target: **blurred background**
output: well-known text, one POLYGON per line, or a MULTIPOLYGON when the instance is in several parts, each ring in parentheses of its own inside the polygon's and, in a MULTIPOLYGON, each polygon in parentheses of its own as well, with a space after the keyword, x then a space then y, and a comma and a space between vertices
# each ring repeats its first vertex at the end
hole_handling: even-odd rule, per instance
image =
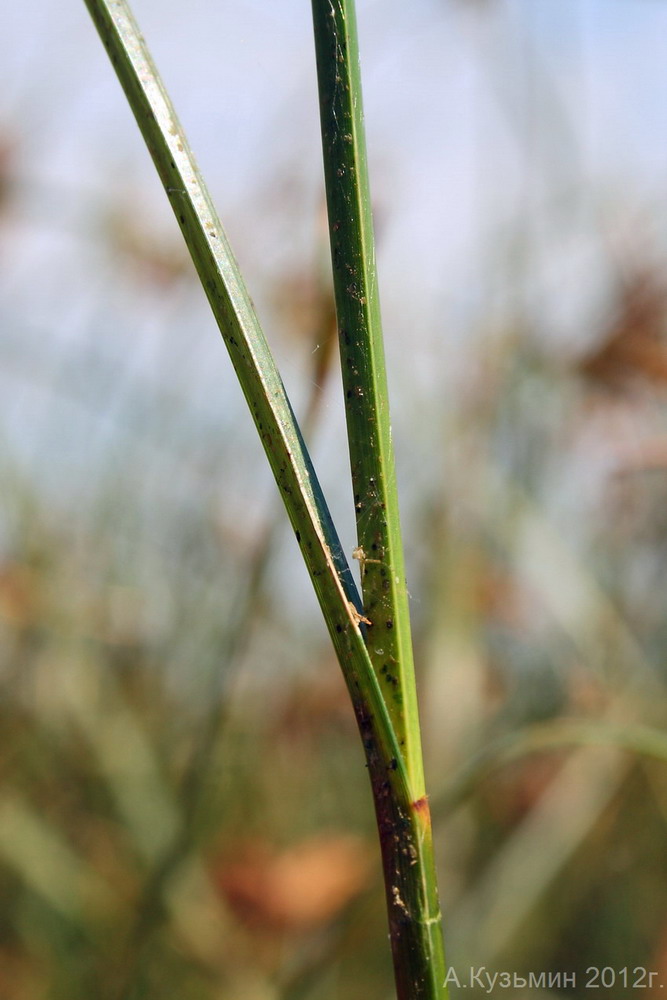
MULTIPOLYGON (((24 0, 0 37, 0 993, 6 1000, 362 1000, 394 996, 368 777, 342 679, 241 395, 147 154, 82 2, 24 0)), ((634 995, 635 967, 657 973, 647 998, 667 983, 667 696, 667 110, 667 2, 654 0, 359 0, 359 26, 381 290, 427 763, 450 962, 465 985, 452 997, 485 995, 467 968, 551 975, 553 989, 516 990, 516 996, 588 996, 589 967, 605 968, 609 996, 634 995), (577 976, 560 990, 557 973, 577 976)), ((136 1, 133 7, 198 157, 299 415, 349 556, 355 543, 330 289, 309 3, 136 1)))

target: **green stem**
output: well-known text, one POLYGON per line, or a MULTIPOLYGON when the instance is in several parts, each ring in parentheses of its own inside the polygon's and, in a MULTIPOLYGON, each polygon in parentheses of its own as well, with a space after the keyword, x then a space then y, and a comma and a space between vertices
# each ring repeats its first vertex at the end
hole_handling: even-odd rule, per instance
POLYGON ((365 144, 354 0, 313 0, 323 153, 335 293, 358 540, 356 555, 360 562, 365 614, 373 623, 368 632, 369 653, 405 756, 406 767, 415 796, 425 793, 407 594, 391 434, 365 144))
POLYGON ((406 820, 374 785, 377 818, 383 851, 386 892, 397 986, 399 998, 446 997, 444 958, 428 804, 425 791, 410 623, 391 434, 365 143, 355 10, 353 0, 312 0, 324 166, 335 294, 358 542, 354 555, 359 559, 365 614, 369 620, 366 636, 369 655, 384 696, 403 756, 414 803, 419 802, 421 856, 409 859, 408 869, 396 846, 406 820), (420 893, 413 892, 416 879, 420 880, 420 893), (417 922, 405 917, 418 911, 417 922))
POLYGON ((430 818, 422 781, 407 773, 402 737, 397 735, 361 631, 365 615, 293 412, 228 243, 171 104, 125 0, 86 0, 87 6, 110 57, 162 181, 225 342, 273 472, 323 612, 351 697, 369 767, 381 839, 394 962, 400 1000, 428 1000, 445 996, 439 909, 434 876, 430 818))

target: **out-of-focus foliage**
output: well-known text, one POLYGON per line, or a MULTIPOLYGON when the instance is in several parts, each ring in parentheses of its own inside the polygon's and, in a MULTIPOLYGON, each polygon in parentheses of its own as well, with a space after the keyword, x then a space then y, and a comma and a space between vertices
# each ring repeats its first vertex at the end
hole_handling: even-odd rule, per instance
MULTIPOLYGON (((24 160, 19 124, 8 122, 0 139, 1 244, 14 263, 0 303, 0 996, 18 1000, 164 1000, 356 1000, 390 995, 391 983, 371 801, 351 709, 242 405, 171 223, 152 211, 149 191, 129 177, 124 198, 43 188, 24 160), (93 257, 99 283, 73 279, 70 309, 52 313, 59 271, 39 269, 27 324, 27 274, 49 251, 74 267, 93 257)), ((388 349, 416 635, 431 803, 436 829, 449 959, 463 981, 469 965, 517 972, 574 972, 583 998, 588 966, 655 970, 653 997, 667 980, 666 835, 667 771, 664 750, 667 619, 667 255, 658 224, 632 187, 602 193, 535 161, 530 131, 510 99, 504 108, 526 165, 527 205, 480 255, 477 283, 464 290, 455 333, 433 301, 386 323, 406 340, 388 349)), ((257 194, 281 237, 257 293, 335 507, 347 510, 332 345, 332 309, 314 203, 302 204, 297 163, 257 194), (308 217, 290 255, 285 250, 293 218, 308 217)), ((539 130, 561 142, 567 117, 537 60, 530 62, 539 130)), ((503 4, 444 4, 443 18, 465 9, 472 30, 503 23, 503 4)), ((392 303, 401 276, 388 274, 392 303)), ((453 996, 482 995, 474 985, 453 996)))

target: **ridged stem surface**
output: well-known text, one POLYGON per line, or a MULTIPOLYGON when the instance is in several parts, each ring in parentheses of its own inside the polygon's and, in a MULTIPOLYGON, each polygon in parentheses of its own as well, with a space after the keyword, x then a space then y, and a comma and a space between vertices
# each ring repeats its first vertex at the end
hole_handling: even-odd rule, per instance
POLYGON ((400 1000, 425 1000, 446 995, 435 987, 445 977, 438 954, 439 916, 433 869, 430 821, 422 784, 416 786, 407 771, 403 747, 370 659, 363 632, 366 617, 286 393, 232 253, 173 108, 125 0, 85 0, 158 171, 226 345, 273 472, 324 615, 351 696, 371 776, 382 847, 393 952, 400 1000))

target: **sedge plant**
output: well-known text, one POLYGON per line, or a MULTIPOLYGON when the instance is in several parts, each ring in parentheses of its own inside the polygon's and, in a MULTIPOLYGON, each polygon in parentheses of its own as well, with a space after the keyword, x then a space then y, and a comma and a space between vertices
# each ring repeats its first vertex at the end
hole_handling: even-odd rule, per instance
POLYGON ((125 0, 85 0, 155 164, 226 345, 290 519, 349 690, 369 769, 382 855, 387 910, 398 1000, 441 1000, 448 997, 429 808, 424 781, 407 598, 390 427, 365 148, 354 0, 316 0, 312 2, 329 226, 357 533, 354 557, 360 562, 361 595, 355 584, 287 395, 235 260, 172 105, 125 0))

